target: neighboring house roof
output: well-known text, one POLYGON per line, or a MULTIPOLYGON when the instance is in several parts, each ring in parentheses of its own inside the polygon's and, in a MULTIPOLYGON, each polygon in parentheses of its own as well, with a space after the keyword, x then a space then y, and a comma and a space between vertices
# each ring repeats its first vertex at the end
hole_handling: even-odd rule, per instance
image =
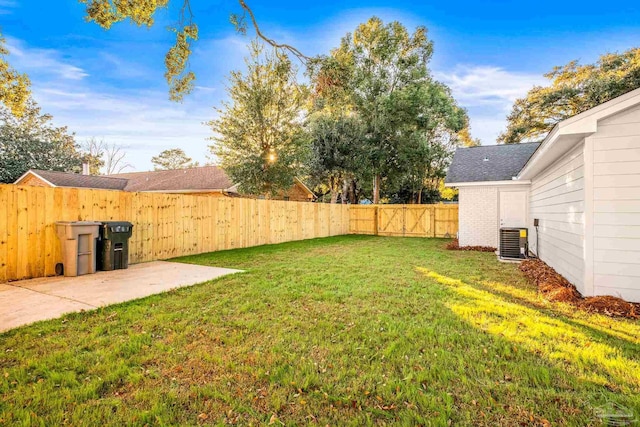
POLYGON ((133 192, 144 191, 156 191, 160 192, 183 191, 234 191, 234 185, 224 171, 220 168, 216 166, 204 166, 184 169, 151 171, 145 172, 123 173, 109 176, 129 180, 124 190, 133 192))
MULTIPOLYGON (((18 184, 28 176, 32 175, 53 187, 75 187, 101 189, 121 190, 133 192, 165 192, 188 193, 223 192, 229 195, 233 195, 238 192, 238 184, 233 183, 222 168, 215 166, 204 166, 184 169, 126 173, 104 176, 93 176, 62 172, 38 170, 29 170, 14 182, 18 184)), ((295 178, 295 184, 299 185, 311 198, 315 198, 315 194, 299 179, 295 178)))
POLYGON ((94 188, 116 190, 123 190, 127 184, 127 180, 123 179, 103 176, 95 176, 72 173, 31 169, 21 176, 16 182, 17 184, 30 174, 34 176, 54 187, 94 188))
POLYGON ((446 184, 475 182, 498 181, 510 181, 517 175, 540 145, 539 142, 528 143, 481 146, 457 149, 454 155, 452 163, 448 171, 445 181, 446 184))
POLYGON ((294 183, 296 182, 314 199, 318 198, 317 197, 315 193, 303 182, 299 178, 295 177, 294 179, 294 183))

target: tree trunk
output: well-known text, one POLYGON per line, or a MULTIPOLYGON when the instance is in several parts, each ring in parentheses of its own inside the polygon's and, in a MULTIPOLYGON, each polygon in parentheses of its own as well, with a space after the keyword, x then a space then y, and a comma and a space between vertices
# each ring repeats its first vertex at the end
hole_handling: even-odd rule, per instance
POLYGON ((332 204, 336 204, 339 192, 334 190, 335 189, 331 189, 330 194, 331 192, 331 198, 330 203, 332 204))
POLYGON ((352 204, 357 204, 358 202, 356 183, 355 179, 351 179, 350 182, 350 192, 349 197, 351 205, 352 204))
POLYGON ((422 187, 419 191, 417 201, 418 204, 421 204, 422 202, 422 189, 423 191, 422 187))
POLYGON ((344 178, 346 179, 343 180, 342 196, 341 198, 342 204, 347 204, 349 197, 349 179, 344 178))
POLYGON ((379 174, 376 174, 374 178, 373 185, 373 203, 375 204, 379 204, 380 202, 380 182, 381 178, 379 174))

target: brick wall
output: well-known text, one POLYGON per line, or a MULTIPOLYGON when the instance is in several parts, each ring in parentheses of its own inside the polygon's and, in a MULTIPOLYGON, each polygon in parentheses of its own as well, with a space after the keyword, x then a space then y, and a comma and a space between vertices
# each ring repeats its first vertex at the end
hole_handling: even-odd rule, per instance
POLYGON ((459 190, 459 241, 461 246, 487 246, 498 247, 498 187, 494 186, 479 186, 477 187, 461 187, 459 190))

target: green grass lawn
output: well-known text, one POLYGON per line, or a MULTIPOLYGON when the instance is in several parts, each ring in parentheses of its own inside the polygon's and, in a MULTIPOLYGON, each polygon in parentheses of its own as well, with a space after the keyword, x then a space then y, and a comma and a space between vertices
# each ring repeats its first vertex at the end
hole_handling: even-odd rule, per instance
POLYGON ((198 255, 179 260, 183 262, 243 269, 245 273, 92 312, 79 313, 0 334, 0 425, 192 425, 205 424, 338 425, 393 424, 517 426, 522 425, 601 425, 595 409, 613 402, 633 410, 640 417, 640 323, 575 312, 572 307, 544 302, 513 264, 497 263, 494 254, 444 251, 445 240, 346 236, 198 255))

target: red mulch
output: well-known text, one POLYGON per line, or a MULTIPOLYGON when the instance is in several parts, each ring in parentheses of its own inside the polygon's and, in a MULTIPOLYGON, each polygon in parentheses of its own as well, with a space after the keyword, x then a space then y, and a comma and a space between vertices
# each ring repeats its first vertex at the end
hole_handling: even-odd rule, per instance
POLYGON ((489 252, 495 252, 497 249, 493 247, 483 246, 459 246, 459 242, 458 239, 454 239, 446 245, 446 249, 449 250, 470 251, 489 252))
POLYGON ((583 298, 574 285, 567 280, 544 262, 538 259, 530 259, 522 262, 519 267, 525 276, 531 281, 537 285, 540 292, 549 301, 567 302, 585 311, 599 313, 614 317, 622 317, 635 319, 640 317, 640 304, 631 303, 616 297, 610 296, 600 296, 583 298))

